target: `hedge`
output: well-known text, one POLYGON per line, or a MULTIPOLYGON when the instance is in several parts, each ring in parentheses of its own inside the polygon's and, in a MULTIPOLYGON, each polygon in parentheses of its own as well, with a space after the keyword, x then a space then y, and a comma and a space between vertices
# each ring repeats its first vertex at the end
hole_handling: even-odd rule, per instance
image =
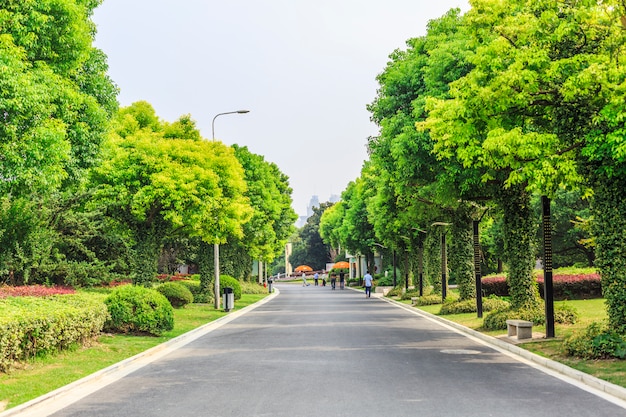
POLYGON ((81 294, 46 297, 12 297, 0 300, 0 371, 7 372, 14 363, 36 356, 54 352, 78 344, 82 344, 98 335, 108 317, 107 309, 101 299, 81 294))
MULTIPOLYGON (((554 300, 579 299, 602 298, 601 278, 599 274, 595 273, 589 273, 577 274, 554 274, 553 279, 554 300)), ((507 296, 509 295, 506 277, 502 275, 482 278, 482 283, 483 295, 487 296, 491 295, 502 296, 507 296)), ((541 297, 543 297, 544 287, 543 275, 538 275, 536 279, 541 297)))

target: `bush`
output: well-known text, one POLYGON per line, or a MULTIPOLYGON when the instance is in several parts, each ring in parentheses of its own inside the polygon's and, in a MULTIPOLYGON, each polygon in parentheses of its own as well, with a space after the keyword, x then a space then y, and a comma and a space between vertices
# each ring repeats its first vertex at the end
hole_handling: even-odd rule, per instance
POLYGON ((193 296, 193 303, 205 303, 210 304, 214 301, 212 288, 203 291, 200 282, 195 280, 184 280, 176 282, 184 286, 189 289, 193 296))
MULTIPOLYGON (((587 268, 578 270, 571 268, 567 269, 558 269, 553 272, 553 291, 555 300, 600 298, 602 296, 601 279, 600 275, 596 272, 587 268)), ((485 296, 493 295, 500 296, 509 296, 506 276, 502 275, 483 277, 482 282, 482 289, 485 296)), ((538 282, 540 295, 543 299, 544 286, 543 275, 541 271, 537 271, 536 281, 538 282)))
POLYGON ((233 288, 234 297, 235 301, 240 299, 242 294, 241 285, 238 280, 228 275, 220 275, 220 293, 223 294, 225 287, 229 287, 233 288))
POLYGON ((376 285, 379 286, 393 286, 393 276, 390 275, 386 276, 382 275, 377 275, 376 278, 376 285))
POLYGON ((115 288, 105 301, 111 318, 105 324, 104 329, 111 332, 124 333, 133 333, 159 335, 166 331, 173 329, 174 323, 172 306, 165 296, 156 290, 134 285, 127 285, 115 288))
POLYGON ((15 362, 64 349, 84 343, 100 334, 108 315, 106 307, 103 303, 101 296, 94 297, 82 294, 45 297, 11 297, 0 301, 0 371, 7 372, 15 362))
POLYGON ((608 329, 606 325, 595 322, 582 331, 575 333, 564 341, 563 347, 568 355, 579 357, 585 359, 604 359, 613 358, 626 359, 626 340, 624 336, 608 329))
MULTIPOLYGON (((476 299, 467 299, 469 300, 447 302, 443 305, 439 314, 442 315, 454 314, 471 313, 477 313, 476 299)), ((509 308, 509 304, 507 301, 494 297, 492 297, 483 299, 482 306, 484 311, 486 312, 498 310, 504 310, 509 308)))
MULTIPOLYGON (((508 310, 496 310, 485 317, 483 327, 488 330, 507 330, 506 320, 511 319, 519 319, 533 322, 536 326, 545 324, 545 314, 544 310, 540 308, 535 309, 508 310)), ((574 324, 577 320, 579 315, 573 307, 567 306, 557 306, 555 309, 555 322, 562 324, 574 324)))
POLYGON ((264 294, 268 292, 268 289, 261 285, 255 282, 244 282, 240 284, 243 294, 264 294))
POLYGON ((500 275, 487 277, 482 278, 482 286, 483 296, 488 296, 493 295, 501 297, 510 295, 509 294, 508 284, 505 276, 500 275))
POLYGON ((442 299, 441 295, 433 294, 431 295, 427 295, 420 297, 418 297, 418 299, 415 304, 416 306, 425 305, 432 305, 441 304, 442 300, 442 299))
POLYGON ((401 295, 401 300, 408 300, 414 297, 419 297, 419 290, 409 290, 411 291, 407 291, 402 294, 401 295))
MULTIPOLYGON (((602 298, 602 293, 601 278, 599 274, 595 273, 589 274, 558 274, 553 277, 553 291, 555 300, 579 299, 602 298)), ((541 297, 544 298, 544 282, 543 275, 538 275, 537 280, 541 297)))
POLYGON ((540 324, 544 322, 543 311, 540 309, 528 309, 512 310, 506 309, 508 310, 495 310, 486 316, 483 322, 483 327, 488 330, 506 330, 507 328, 506 320, 513 319, 519 319, 533 322, 535 324, 540 324))
POLYGON ((156 290, 165 296, 173 307, 177 308, 185 306, 187 304, 192 303, 194 298, 192 293, 187 287, 182 284, 178 282, 166 282, 156 287, 156 290))

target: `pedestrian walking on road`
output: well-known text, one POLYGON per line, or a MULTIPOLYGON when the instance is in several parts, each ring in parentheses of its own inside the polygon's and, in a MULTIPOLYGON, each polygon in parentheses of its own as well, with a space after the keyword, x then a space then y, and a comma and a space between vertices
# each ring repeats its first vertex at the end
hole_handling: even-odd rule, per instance
POLYGON ((340 289, 343 290, 345 286, 345 272, 341 271, 339 273, 339 277, 340 289))
POLYGON ((319 274, 316 272, 314 275, 314 286, 318 286, 319 274))
POLYGON ((322 274, 322 286, 326 286, 326 280, 327 274, 325 270, 322 274))
POLYGON ((305 272, 302 273, 303 286, 309 286, 308 282, 307 281, 305 272))
POLYGON ((367 271, 364 277, 365 290, 366 298, 370 298, 371 296, 371 291, 373 280, 372 276, 370 275, 369 271, 367 271))
POLYGON ((333 271, 333 273, 331 273, 331 280, 330 278, 331 286, 332 290, 335 290, 336 284, 336 275, 333 271))

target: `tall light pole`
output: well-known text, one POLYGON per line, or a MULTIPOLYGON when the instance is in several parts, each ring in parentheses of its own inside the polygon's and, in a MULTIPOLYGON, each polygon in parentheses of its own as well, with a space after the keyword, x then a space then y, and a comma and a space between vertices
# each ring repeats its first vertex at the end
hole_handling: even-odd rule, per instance
MULTIPOLYGON (((214 305, 215 309, 220 309, 220 274, 219 251, 219 243, 216 241, 214 244, 214 271, 215 275, 214 284, 214 305)), ((214 128, 215 120, 218 116, 230 114, 244 114, 249 112, 249 110, 239 110, 235 111, 219 113, 214 116, 212 120, 212 141, 215 141, 215 135, 214 128)))

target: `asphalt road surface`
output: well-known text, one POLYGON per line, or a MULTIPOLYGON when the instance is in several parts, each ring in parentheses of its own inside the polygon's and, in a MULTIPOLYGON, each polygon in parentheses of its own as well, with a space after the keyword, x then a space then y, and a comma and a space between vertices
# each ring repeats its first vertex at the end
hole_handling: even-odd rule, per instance
POLYGON ((488 345, 456 332, 430 319, 378 298, 365 298, 363 292, 279 283, 280 295, 274 299, 54 413, 56 417, 81 416, 169 416, 284 416, 295 417, 318 416, 409 416, 432 417, 437 416, 580 417, 626 416, 622 401, 610 401, 546 373, 488 345))

